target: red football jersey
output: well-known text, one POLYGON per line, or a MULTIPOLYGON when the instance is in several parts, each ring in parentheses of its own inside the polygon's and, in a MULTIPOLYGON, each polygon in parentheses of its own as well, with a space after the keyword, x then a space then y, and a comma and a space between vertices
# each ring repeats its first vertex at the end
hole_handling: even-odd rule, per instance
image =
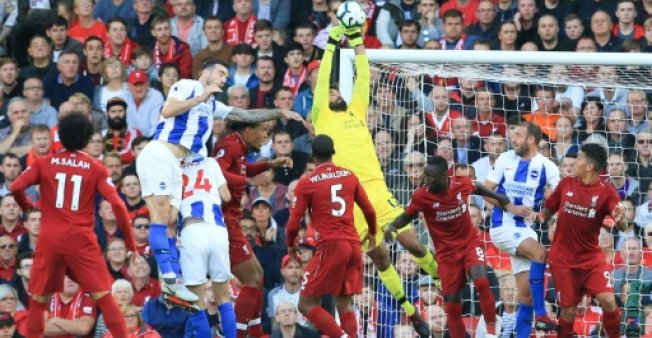
POLYGON ((240 208, 243 194, 245 192, 246 178, 255 176, 270 168, 267 162, 262 162, 251 164, 246 163, 247 147, 241 135, 237 131, 219 140, 214 149, 216 159, 221 168, 226 179, 231 196, 231 201, 223 204, 223 211, 225 215, 230 214, 241 214, 240 208))
POLYGON ((25 196, 24 189, 32 185, 39 185, 41 198, 40 204, 43 216, 42 225, 37 248, 39 252, 53 253, 57 254, 69 252, 80 253, 87 241, 74 241, 75 236, 87 236, 92 239, 96 237, 93 230, 95 225, 95 197, 98 191, 111 204, 123 234, 128 250, 135 250, 135 243, 127 210, 124 203, 118 195, 105 166, 82 152, 63 151, 37 160, 34 164, 26 169, 11 186, 11 190, 17 202, 24 210, 30 208, 31 204, 25 196))
POLYGON ((444 262, 448 259, 453 259, 459 248, 475 245, 482 245, 477 235, 477 230, 473 227, 468 207, 469 196, 474 192, 475 188, 473 181, 465 176, 455 176, 450 179, 450 184, 447 191, 439 193, 433 193, 429 191, 427 186, 422 186, 414 192, 411 201, 404 211, 411 216, 417 216, 420 211, 423 215, 424 219, 436 250, 437 261, 444 262))
POLYGON ((546 200, 545 207, 552 213, 558 212, 557 226, 550 252, 549 263, 570 268, 587 269, 605 263, 605 258, 598 244, 599 235, 605 216, 609 216, 619 203, 620 199, 616 190, 609 184, 602 180, 590 185, 584 185, 578 177, 564 177, 551 196, 546 200))
POLYGON ((291 214, 287 227, 287 239, 289 247, 294 246, 296 236, 300 226, 300 222, 305 213, 309 209, 311 224, 319 234, 318 242, 340 240, 361 241, 355 228, 353 213, 355 201, 361 209, 370 228, 370 233, 375 234, 376 230, 376 219, 375 212, 361 184, 353 172, 330 163, 325 163, 317 166, 314 172, 300 179, 295 190, 295 198, 292 204, 291 214))

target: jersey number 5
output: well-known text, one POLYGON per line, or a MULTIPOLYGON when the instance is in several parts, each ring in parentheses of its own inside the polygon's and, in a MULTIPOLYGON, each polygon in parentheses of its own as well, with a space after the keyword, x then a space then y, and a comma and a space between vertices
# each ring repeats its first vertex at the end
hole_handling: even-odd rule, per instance
POLYGON ((205 170, 201 169, 197 171, 197 173, 193 188, 188 186, 189 181, 189 177, 184 174, 182 175, 183 185, 183 190, 182 198, 185 199, 193 195, 193 190, 203 190, 210 193, 212 186, 209 179, 204 177, 204 171, 205 170))
POLYGON ((338 217, 339 217, 343 216, 346 211, 346 203, 344 199, 338 195, 338 192, 343 189, 342 188, 342 184, 336 184, 331 186, 331 202, 340 205, 338 209, 333 208, 331 212, 333 216, 338 217))
MULTIPOLYGON (((55 208, 64 208, 64 199, 66 187, 67 177, 67 173, 56 173, 55 178, 57 182, 57 188, 55 204, 55 208)), ((70 180, 73 184, 73 189, 70 207, 70 211, 77 211, 79 208, 80 194, 81 190, 82 176, 78 175, 71 175, 70 180)))

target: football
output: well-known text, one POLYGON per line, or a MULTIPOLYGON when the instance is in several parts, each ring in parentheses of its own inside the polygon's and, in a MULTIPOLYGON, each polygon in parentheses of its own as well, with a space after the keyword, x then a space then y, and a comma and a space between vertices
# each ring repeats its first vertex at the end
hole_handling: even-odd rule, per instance
POLYGON ((366 19, 366 13, 362 6, 356 1, 350 0, 342 3, 339 7, 337 11, 336 16, 339 21, 344 28, 360 27, 363 25, 366 19))

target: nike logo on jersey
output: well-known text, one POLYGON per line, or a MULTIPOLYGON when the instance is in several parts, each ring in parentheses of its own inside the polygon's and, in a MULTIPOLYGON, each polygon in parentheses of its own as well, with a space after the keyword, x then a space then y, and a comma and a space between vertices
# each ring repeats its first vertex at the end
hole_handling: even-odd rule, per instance
POLYGON ((433 203, 432 207, 434 208, 438 208, 440 207, 440 203, 438 202, 434 202, 436 203, 433 203))

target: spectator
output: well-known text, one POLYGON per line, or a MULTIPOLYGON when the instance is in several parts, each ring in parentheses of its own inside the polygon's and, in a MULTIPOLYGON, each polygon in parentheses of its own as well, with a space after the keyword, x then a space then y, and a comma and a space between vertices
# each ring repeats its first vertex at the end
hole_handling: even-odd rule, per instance
POLYGON ((497 158, 506 151, 506 141, 504 136, 493 131, 485 140, 483 146, 483 150, 487 155, 473 162, 472 165, 475 171, 478 181, 483 182, 488 174, 492 169, 497 158))
POLYGON ((47 38, 43 35, 38 34, 30 39, 28 50, 28 54, 31 61, 28 65, 20 70, 19 74, 19 78, 23 79, 23 81, 29 77, 35 77, 42 79, 48 75, 56 72, 56 65, 50 60, 51 54, 51 48, 47 38))
MULTIPOLYGON (((621 87, 613 88, 603 88, 597 88, 587 94, 587 98, 592 97, 598 97, 604 106, 604 111, 607 112, 615 108, 624 109, 626 110, 628 98, 628 90, 621 87)), ((601 83, 616 83, 619 79, 618 73, 616 67, 612 66, 598 66, 596 73, 596 80, 601 83)))
POLYGON ((318 71, 320 64, 320 60, 316 60, 310 62, 307 67, 307 78, 303 85, 299 89, 299 91, 296 95, 294 102, 294 106, 292 110, 297 112, 305 118, 308 116, 308 112, 311 111, 314 93, 316 87, 317 81, 318 71))
MULTIPOLYGON (((15 180, 19 176, 23 169, 20 162, 20 158, 13 153, 6 153, 0 162, 0 177, 4 183, 0 187, 0 197, 6 196, 10 194, 10 186, 15 180)), ((27 189, 28 196, 34 201, 38 200, 38 193, 33 189, 27 189)))
POLYGON ((235 15, 233 3, 233 0, 211 0, 209 1, 203 1, 198 3, 197 14, 204 18, 213 17, 217 17, 224 22, 225 21, 231 18, 235 15))
POLYGON ((613 273, 614 287, 617 298, 623 295, 623 284, 629 281, 648 281, 652 280, 652 269, 642 266, 642 246, 641 239, 637 237, 629 237, 624 242, 623 247, 620 253, 624 262, 625 266, 615 269, 613 273))
POLYGON ((131 150, 131 142, 137 137, 143 136, 139 130, 127 127, 127 120, 126 116, 127 104, 124 100, 118 97, 112 97, 107 103, 107 119, 108 129, 104 131, 104 152, 119 152, 123 164, 131 164, 134 160, 131 150))
POLYGON ((637 15, 636 6, 636 2, 632 0, 625 0, 621 1, 618 1, 615 13, 615 15, 618 19, 618 23, 613 28, 612 34, 623 41, 632 40, 639 40, 644 37, 645 32, 643 27, 635 22, 635 19, 637 15))
POLYGON ((537 46, 540 51, 573 51, 576 45, 564 37, 559 37, 559 25, 557 20, 554 15, 547 14, 541 16, 538 21, 538 31, 539 39, 537 39, 537 46))
POLYGON ((307 69, 304 65, 303 61, 303 47, 297 43, 292 43, 287 47, 285 59, 284 59, 287 66, 282 77, 282 85, 291 88, 295 96, 299 89, 306 79, 307 75, 307 69))
POLYGON ((582 105, 582 116, 579 134, 578 137, 579 142, 582 142, 590 136, 594 134, 599 134, 605 136, 606 128, 604 120, 604 106, 597 97, 588 97, 582 105))
MULTIPOLYGON (((293 140, 307 132, 305 127, 303 121, 290 120, 283 117, 281 117, 277 120, 274 132, 278 133, 283 131, 288 133, 293 140)), ((288 111, 293 109, 295 99, 294 94, 291 88, 283 86, 283 87, 278 88, 274 94, 274 102, 273 100, 274 107, 288 111)), ((298 165, 302 165, 300 161, 298 165)))
POLYGON ((652 193, 652 182, 649 178, 645 178, 640 176, 636 176, 640 179, 639 185, 641 192, 644 192, 646 185, 642 185, 646 183, 648 188, 647 191, 647 201, 644 202, 637 207, 636 206, 635 217, 634 222, 640 226, 644 226, 652 222, 652 199, 650 196, 652 193))
POLYGON ((613 34, 612 31, 613 26, 612 19, 608 13, 602 10, 597 10, 591 17, 591 31, 593 32, 594 40, 596 44, 598 52, 619 52, 622 44, 622 40, 613 34))
MULTIPOLYGON (((398 40, 399 26, 403 20, 412 20, 416 18, 417 6, 414 5, 418 2, 414 0, 391 0, 385 2, 378 13, 378 16, 376 20, 376 34, 383 46, 383 48, 393 48, 401 42, 396 40, 398 40)), ((340 3, 334 4, 331 3, 331 10, 336 10, 340 3)), ((443 13, 441 9, 439 13, 443 13)))
POLYGON ((395 134, 388 130, 378 130, 374 136, 374 143, 377 156, 387 184, 389 186, 394 186, 395 184, 394 180, 401 174, 401 160, 399 157, 399 152, 396 145, 395 134))
POLYGON ((276 74, 276 70, 273 59, 268 56, 261 56, 256 60, 255 75, 259 80, 257 85, 249 90, 249 100, 251 108, 265 108, 273 105, 274 81, 276 74))
POLYGON ((154 40, 151 31, 152 27, 151 24, 152 20, 155 16, 154 11, 154 4, 152 0, 133 0, 133 7, 136 15, 132 18, 127 18, 128 28, 128 34, 131 39, 141 46, 147 47, 153 44, 154 40))
POLYGON ((378 312, 379 310, 376 302, 372 283, 366 282, 363 285, 362 292, 353 296, 356 315, 357 320, 358 318, 358 337, 368 337, 372 338, 377 337, 376 332, 376 320, 378 317, 378 312))
POLYGON ((79 290, 79 285, 65 275, 63 283, 63 292, 58 292, 53 295, 49 311, 49 317, 45 322, 44 336, 70 335, 80 335, 84 336, 90 334, 95 324, 97 313, 93 301, 90 295, 79 290))
POLYGON ((192 70, 193 78, 198 78, 199 76, 201 66, 204 61, 210 58, 215 58, 223 61, 228 65, 230 65, 232 61, 232 46, 224 42, 224 23, 218 17, 208 17, 204 19, 203 32, 207 45, 202 49, 194 53, 192 64, 192 70))
MULTIPOLYGON (((421 29, 418 35, 417 43, 421 48, 425 48, 426 43, 430 41, 438 41, 440 38, 443 31, 443 21, 438 16, 439 4, 434 0, 421 0, 417 5, 417 14, 415 15, 415 19, 418 23, 421 29)), ((367 26, 372 26, 368 18, 367 26)), ((372 3, 372 1, 368 1, 368 3, 372 3)))
POLYGON ((103 159, 103 137, 101 132, 95 132, 92 136, 87 147, 83 150, 92 158, 102 161, 103 159))
POLYGON ((29 304, 30 297, 27 291, 31 275, 31 271, 33 263, 33 253, 30 251, 28 251, 23 253, 18 256, 17 264, 16 273, 11 283, 15 287, 19 304, 29 304))
POLYGON ((175 16, 171 18, 170 23, 172 31, 172 35, 187 43, 190 47, 190 51, 192 55, 196 55, 201 50, 207 47, 208 43, 207 38, 204 34, 203 30, 204 24, 204 19, 196 14, 196 7, 193 0, 178 0, 173 3, 173 11, 175 16))
MULTIPOLYGON (((441 305, 432 305, 425 309, 426 319, 430 327, 431 336, 436 337, 446 337, 446 329, 447 317, 446 313, 444 309, 441 305)), ((412 337, 409 335, 405 335, 401 337, 412 337)), ((410 328, 412 327, 403 325, 403 327, 410 328)), ((414 335, 414 333, 411 334, 414 335)))
POLYGON ((255 51, 250 45, 244 44, 238 44, 233 47, 232 52, 232 58, 233 62, 229 69, 229 75, 227 79, 227 85, 231 86, 234 85, 243 85, 250 89, 258 85, 258 79, 255 74, 255 70, 253 64, 255 60, 255 51))
POLYGON ((631 90, 628 94, 627 101, 630 120, 629 121, 628 131, 635 134, 643 130, 648 129, 650 125, 648 121, 652 116, 648 112, 648 100, 645 92, 638 90, 631 90))
MULTIPOLYGON (((88 0, 74 0, 74 13, 77 18, 76 23, 70 23, 70 28, 68 33, 69 37, 77 41, 78 43, 83 44, 87 36, 96 36, 106 40, 107 34, 106 28, 102 20, 93 15, 93 10, 95 6, 95 2, 88 0)), ((113 17, 108 17, 107 20, 111 18, 113 17)))
POLYGON ((163 338, 173 338, 186 337, 186 333, 192 332, 192 324, 190 320, 190 316, 187 312, 180 308, 167 305, 163 299, 163 295, 158 297, 153 298, 146 302, 142 310, 142 316, 143 322, 151 327, 163 338))
POLYGON ((112 17, 106 24, 108 36, 103 50, 104 58, 117 57, 126 68, 132 64, 132 59, 134 52, 138 47, 136 43, 130 40, 127 35, 127 24, 125 19, 121 17, 112 17))
POLYGON ((171 88, 176 82, 180 80, 180 75, 178 66, 176 64, 166 63, 161 66, 158 71, 158 75, 159 81, 158 81, 152 85, 154 89, 158 90, 163 96, 164 100, 166 100, 168 96, 169 92, 171 88))
POLYGON ((139 307, 141 307, 147 302, 158 297, 161 293, 161 289, 158 280, 151 277, 151 267, 147 260, 143 257, 141 257, 129 262, 128 273, 131 279, 131 285, 133 288, 133 299, 131 303, 139 307))
POLYGON ((2 92, 3 100, 2 110, 1 108, 2 116, 0 119, 4 124, 1 126, 6 126, 6 121, 2 121, 6 115, 6 103, 15 97, 20 96, 23 90, 22 85, 18 78, 18 70, 16 61, 10 57, 3 58, 0 58, 0 81, 2 92))
POLYGON ((6 235, 12 238, 16 243, 27 231, 20 217, 21 212, 20 208, 11 194, 6 194, 0 200, 0 235, 6 235))
POLYGON ((406 20, 401 23, 399 30, 399 34, 402 44, 396 47, 399 49, 421 49, 422 47, 417 43, 420 34, 421 28, 418 22, 410 20, 406 20))
POLYGON ((134 238, 136 242, 137 246, 137 251, 142 255, 148 257, 152 255, 151 249, 149 245, 149 240, 150 220, 148 216, 142 214, 138 214, 132 218, 132 223, 134 230, 134 238))
MULTIPOLYGON (((314 45, 315 35, 315 29, 313 25, 308 23, 304 23, 295 27, 294 32, 293 41, 301 45, 303 54, 303 58, 302 60, 304 64, 308 64, 312 61, 321 59, 323 52, 323 50, 318 47, 314 45)), ((286 63, 291 64, 287 61, 286 59, 286 63)))
POLYGON ((413 151, 409 151, 403 159, 403 169, 400 180, 392 187, 395 196, 402 205, 406 205, 409 201, 413 191, 423 184, 423 170, 425 166, 425 155, 419 152, 413 151))
POLYGON ((517 1, 511 0, 498 0, 496 7, 497 16, 497 20, 500 22, 511 20, 515 17, 514 16, 518 10, 517 1))
POLYGON ((71 51, 78 55, 79 59, 83 59, 83 45, 77 41, 68 37, 68 22, 63 16, 57 16, 53 21, 48 24, 46 32, 47 36, 52 40, 52 61, 57 63, 61 54, 65 51, 71 51))
MULTIPOLYGON (((548 15, 552 15, 556 19, 558 23, 562 23, 568 15, 575 15, 577 4, 576 2, 572 2, 556 0, 546 0, 540 2, 539 11, 540 16, 548 15)), ((562 36, 571 39, 564 34, 562 36)))
POLYGON ((103 42, 98 36, 89 36, 84 43, 83 53, 85 57, 83 62, 80 64, 79 71, 80 75, 88 76, 92 81, 95 87, 100 86, 103 82, 103 51, 104 47, 103 42))
POLYGON ((131 220, 133 221, 136 216, 139 215, 150 216, 145 202, 141 195, 141 187, 140 182, 137 175, 131 174, 124 174, 121 181, 121 191, 124 196, 125 203, 131 220))
MULTIPOLYGON (((614 246, 614 237, 610 232, 603 227, 600 232, 598 244, 602 252, 605 256, 605 262, 609 265, 613 267, 618 266, 622 266, 623 262, 621 255, 616 253, 614 246)), ((624 208, 628 208, 628 206, 624 206, 624 208)))
POLYGON ((18 254, 21 255, 27 252, 32 252, 35 250, 38 236, 40 232, 41 220, 41 211, 38 209, 30 209, 25 212, 25 219, 24 226, 26 230, 25 234, 20 235, 18 241, 18 254))
POLYGON ((292 13, 290 0, 280 0, 278 1, 262 0, 253 2, 253 12, 258 20, 265 19, 271 22, 274 28, 283 31, 287 31, 292 13))
POLYGON ((458 10, 463 15, 464 19, 464 26, 468 27, 474 24, 478 21, 478 17, 475 15, 479 12, 477 9, 480 1, 476 0, 452 0, 447 2, 442 5, 439 12, 443 19, 446 13, 452 9, 458 10))
POLYGON ((494 4, 491 0, 482 0, 478 2, 475 14, 478 20, 476 23, 468 27, 466 31, 468 38, 466 49, 470 49, 474 41, 481 40, 488 41, 492 41, 497 38, 500 21, 496 21, 496 8, 494 4))
POLYGON ((444 36, 439 40, 443 50, 463 50, 467 41, 466 35, 464 34, 463 15, 459 10, 453 8, 453 9, 446 11, 443 16, 444 28, 444 36))
POLYGON ((285 156, 292 158, 293 164, 292 168, 287 168, 283 167, 274 169, 274 181, 284 185, 286 185, 293 180, 299 178, 305 169, 309 157, 306 153, 294 150, 292 137, 288 131, 282 131, 278 130, 273 136, 273 145, 272 147, 276 157, 285 156))
POLYGON ((272 23, 264 19, 260 19, 255 23, 254 28, 255 40, 257 44, 256 50, 256 60, 260 60, 260 58, 265 56, 272 58, 275 70, 284 69, 284 57, 286 53, 283 47, 282 47, 273 40, 273 32, 272 23))
POLYGON ((114 280, 121 279, 130 279, 131 277, 129 273, 128 268, 126 263, 127 259, 127 252, 126 247, 124 241, 120 238, 112 238, 108 240, 106 248, 106 258, 108 270, 114 280))
POLYGON ((43 81, 39 78, 30 76, 24 80, 23 95, 25 98, 25 103, 30 114, 30 124, 34 125, 39 124, 45 124, 52 128, 57 122, 57 111, 43 99, 43 81))
MULTIPOLYGON (((329 35, 329 28, 339 25, 339 21, 336 15, 338 8, 342 4, 342 0, 332 0, 327 3, 329 8, 327 13, 329 22, 327 26, 323 27, 317 34, 313 43, 318 47, 322 49, 326 46, 329 35)), ((387 44, 381 39, 384 48, 395 48, 394 42, 390 40, 390 44, 387 44)), ((398 32, 398 22, 393 22, 393 28, 394 39, 398 32)), ((376 25, 378 27, 376 32, 380 40, 381 32, 385 27, 376 25)), ((386 2, 387 6, 394 6, 396 2, 401 0, 386 2)), ((380 18, 384 10, 380 9, 378 17, 380 18)), ((384 13, 388 15, 384 18, 390 21, 389 13, 384 13)), ((391 12, 395 14, 397 12, 391 12)))
POLYGON ((480 149, 482 141, 479 137, 473 134, 471 121, 463 117, 459 117, 451 120, 451 128, 453 139, 452 146, 455 150, 454 154, 456 163, 467 164, 471 164, 480 158, 480 149))
POLYGON ((133 54, 133 58, 132 64, 128 69, 129 74, 133 73, 134 71, 139 70, 143 71, 149 75, 151 85, 156 85, 158 82, 158 74, 159 70, 153 65, 152 61, 152 57, 148 49, 141 47, 139 47, 134 50, 133 54))
POLYGON ((497 39, 492 42, 492 50, 511 51, 517 50, 516 49, 517 32, 515 23, 512 21, 505 21, 500 24, 498 31, 497 39))
POLYGON ((122 234, 117 225, 117 221, 115 216, 110 205, 106 200, 102 200, 99 204, 98 216, 99 215, 97 224, 94 230, 96 234, 98 239, 98 243, 103 252, 106 250, 109 241, 115 238, 123 238, 122 234))
POLYGON ((15 289, 8 284, 0 285, 0 313, 12 316, 15 323, 15 333, 19 333, 21 337, 26 334, 27 326, 26 318, 27 316, 27 311, 22 303, 18 299, 18 295, 15 289))
MULTIPOLYGON (((254 201, 259 197, 264 197, 274 212, 275 212, 285 207, 285 203, 284 196, 287 190, 287 186, 275 180, 275 175, 277 171, 271 168, 267 170, 251 179, 252 190, 250 191, 249 198, 250 201, 254 201)), ((252 211, 253 203, 249 203, 248 208, 252 211)), ((301 174, 296 174, 294 179, 298 178, 301 174)), ((290 179, 287 183, 291 181, 290 179)))
MULTIPOLYGON (((280 270, 280 265, 282 258, 281 252, 275 249, 273 245, 269 245, 260 231, 255 218, 250 216, 243 216, 239 221, 242 233, 253 249, 256 256, 264 270, 264 287, 270 290, 277 286, 281 279, 280 270)), ((264 232, 269 239, 274 231, 270 230, 268 235, 267 232, 264 232)), ((254 204, 263 203, 264 198, 260 198, 262 200, 254 204)), ((261 208, 266 208, 265 206, 261 206, 261 208)), ((262 212, 267 209, 261 209, 262 212)))
POLYGON ((612 185, 620 195, 621 199, 630 198, 634 198, 635 200, 639 200, 639 182, 635 179, 625 174, 625 170, 626 166, 624 162, 623 154, 618 152, 609 152, 609 162, 608 166, 609 180, 612 185))
POLYGON ((50 104, 55 107, 58 107, 74 93, 80 92, 84 94, 89 98, 93 98, 93 85, 91 80, 87 77, 79 74, 79 69, 80 59, 77 53, 70 51, 63 51, 60 55, 57 67, 60 73, 57 75, 50 75, 44 79, 45 92, 44 97, 50 99, 50 104))
MULTIPOLYGON (((113 282, 111 289, 111 294, 118 306, 123 307, 121 306, 132 304, 132 300, 134 296, 134 292, 131 285, 128 280, 122 279, 118 279, 113 282)), ((108 330, 105 323, 103 314, 100 314, 97 320, 97 323, 95 327, 94 338, 101 338, 108 333, 108 330)))
POLYGON ((555 123, 555 130, 557 138, 556 142, 552 146, 553 153, 555 154, 555 160, 560 161, 568 155, 575 155, 579 152, 579 148, 576 135, 573 126, 573 120, 567 116, 560 116, 555 123))
POLYGON ((178 65, 180 72, 180 78, 191 78, 192 72, 192 55, 188 44, 171 35, 171 27, 168 18, 164 16, 157 16, 151 21, 152 33, 155 41, 152 45, 153 64, 159 69, 164 63, 173 63, 178 65))
MULTIPOLYGON (((291 303, 294 307, 298 307, 300 288, 301 290, 301 280, 303 273, 302 264, 293 257, 292 258, 287 255, 285 255, 282 260, 281 265, 281 274, 283 277, 283 284, 269 291, 267 296, 268 300, 267 311, 269 318, 274 319, 275 317, 275 309, 281 304, 287 302, 291 303)), ((299 314, 298 313, 297 323, 305 328, 311 328, 310 324, 306 318, 299 314)), ((275 323, 272 320, 273 327, 275 323)))
POLYGON ((641 45, 641 48, 642 52, 646 52, 647 53, 652 52, 652 18, 647 18, 644 23, 643 26, 645 33, 644 38, 640 39, 639 41, 641 45))
POLYGON ((99 131, 107 129, 107 120, 106 115, 100 110, 92 107, 92 103, 88 96, 80 92, 76 92, 69 97, 68 101, 74 105, 74 109, 87 115, 94 124, 95 129, 99 131))
POLYGON ((120 17, 126 19, 131 19, 135 14, 133 9, 134 5, 133 0, 122 0, 117 2, 113 0, 99 0, 96 4, 93 10, 93 17, 97 18, 103 22, 108 22, 112 18, 116 17, 120 17))
MULTIPOLYGON (((139 307, 137 307, 132 304, 122 305, 121 310, 126 323, 127 332, 129 332, 129 338, 159 338, 161 337, 156 331, 152 329, 146 324, 144 322, 141 316, 139 307)), ((103 338, 111 338, 114 336, 109 332, 103 338)))
POLYGON ((226 22, 225 26, 226 34, 226 42, 232 46, 243 43, 251 45, 255 45, 254 30, 254 26, 257 19, 255 14, 253 11, 253 7, 252 0, 234 0, 233 8, 236 15, 226 22))
POLYGON ((567 15, 563 18, 564 26, 564 34, 569 41, 577 42, 583 35, 584 37, 585 28, 580 17, 575 14, 576 13, 572 13, 567 15))
POLYGON ((652 154, 650 146, 652 143, 652 133, 648 130, 641 130, 636 136, 635 150, 637 155, 635 159, 630 159, 629 165, 627 173, 630 176, 638 178, 641 187, 649 186, 652 181, 652 165, 650 165, 650 161, 652 158, 652 154))
POLYGON ((123 173, 124 174, 136 174, 135 163, 138 156, 145 146, 146 146, 150 139, 146 137, 141 136, 134 139, 132 142, 131 152, 132 152, 134 159, 133 163, 130 165, 124 168, 123 173))
POLYGON ((12 280, 14 275, 15 275, 17 262, 17 247, 16 240, 12 237, 5 233, 0 236, 0 280, 4 280, 8 282, 12 280))
POLYGON ((128 79, 128 83, 129 91, 125 97, 125 101, 127 104, 127 126, 140 131, 144 136, 149 137, 153 135, 159 120, 160 115, 160 111, 164 103, 162 94, 149 86, 149 78, 145 72, 139 70, 132 73, 128 79))
POLYGON ((494 112, 495 102, 493 95, 487 88, 481 88, 476 91, 475 109, 476 108, 475 118, 472 122, 473 133, 480 136, 483 140, 492 133, 496 132, 504 136, 506 131, 504 118, 500 115, 494 112))
POLYGON ((322 336, 319 334, 298 324, 298 316, 300 316, 296 306, 293 302, 283 301, 278 303, 274 309, 273 316, 271 316, 278 324, 272 331, 270 338, 300 337, 305 338, 317 338, 322 336))
POLYGON ((555 96, 554 88, 545 86, 538 86, 535 90, 535 98, 537 106, 537 110, 523 116, 524 121, 532 122, 540 126, 543 132, 550 140, 555 141, 556 139, 556 133, 554 126, 560 115, 554 111, 554 94, 555 96))
POLYGON ((652 224, 647 224, 643 229, 643 238, 645 242, 645 246, 642 252, 643 256, 642 263, 647 267, 652 269, 652 224))
POLYGON ((513 21, 516 26, 518 34, 516 45, 521 46, 527 42, 532 42, 536 41, 538 32, 537 31, 537 21, 538 9, 535 0, 518 0, 518 11, 514 16, 513 21))
POLYGON ((249 109, 250 106, 248 90, 244 85, 235 84, 229 87, 227 91, 227 99, 228 105, 242 109, 249 109))
POLYGON ((128 90, 127 82, 127 69, 118 57, 111 56, 105 59, 102 66, 103 84, 95 89, 93 106, 106 114, 107 110, 107 103, 110 99, 125 97, 128 90))
POLYGON ((607 139, 610 152, 614 151, 623 153, 624 157, 628 160, 633 157, 635 138, 627 129, 628 125, 628 120, 624 111, 619 109, 613 109, 608 113, 607 120, 607 139))

